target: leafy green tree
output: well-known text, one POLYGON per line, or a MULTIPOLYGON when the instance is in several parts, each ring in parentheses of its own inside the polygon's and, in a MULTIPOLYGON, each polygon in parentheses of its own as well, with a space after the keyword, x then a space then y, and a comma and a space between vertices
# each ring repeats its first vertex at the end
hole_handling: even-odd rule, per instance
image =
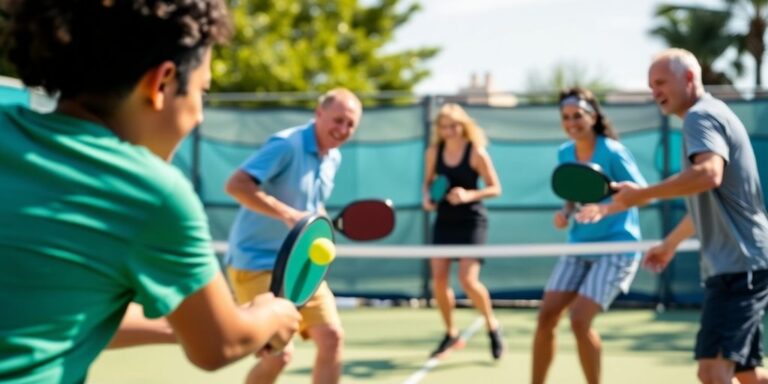
POLYGON ((240 0, 231 8, 236 31, 232 44, 216 49, 213 62, 213 90, 219 92, 321 92, 337 86, 344 86, 360 93, 387 91, 411 91, 415 85, 429 75, 424 62, 437 54, 438 48, 426 47, 395 52, 384 51, 386 44, 392 41, 396 29, 408 21, 414 13, 420 10, 420 6, 415 3, 402 10, 399 0, 381 0, 372 5, 361 5, 355 0, 240 0))
POLYGON ((724 0, 728 5, 732 6, 733 17, 747 22, 748 27, 746 32, 737 34, 738 41, 737 46, 739 54, 748 53, 753 59, 755 63, 755 85, 758 89, 762 87, 762 73, 763 59, 766 49, 765 35, 768 24, 768 0, 724 0))
MULTIPOLYGON (((655 15, 659 22, 650 32, 650 34, 663 40, 668 46, 686 49, 696 56, 702 68, 702 79, 704 84, 719 85, 732 84, 731 80, 727 74, 713 69, 713 63, 724 54, 726 50, 734 45, 738 40, 736 35, 728 31, 728 25, 731 15, 729 10, 719 10, 690 6, 680 6, 663 4, 657 7, 655 15)), ((736 67, 738 73, 741 67, 736 67)))

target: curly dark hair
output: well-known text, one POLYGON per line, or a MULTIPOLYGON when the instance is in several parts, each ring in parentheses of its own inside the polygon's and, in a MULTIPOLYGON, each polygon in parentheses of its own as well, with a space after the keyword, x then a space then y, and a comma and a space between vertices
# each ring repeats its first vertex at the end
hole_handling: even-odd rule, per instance
POLYGON ((592 92, 587 89, 579 87, 574 87, 561 90, 559 97, 559 102, 560 102, 569 97, 574 96, 585 101, 591 105, 596 114, 596 121, 592 128, 595 134, 618 140, 618 134, 611 123, 603 113, 597 99, 592 92))
POLYGON ((52 94, 59 93, 62 99, 84 96, 112 104, 129 93, 146 71, 169 59, 176 64, 180 95, 186 92, 189 73, 200 65, 207 47, 227 40, 231 34, 231 25, 224 0, 4 0, 0 0, 10 20, 0 40, 1 48, 15 66, 23 82, 29 86, 41 86, 52 94))

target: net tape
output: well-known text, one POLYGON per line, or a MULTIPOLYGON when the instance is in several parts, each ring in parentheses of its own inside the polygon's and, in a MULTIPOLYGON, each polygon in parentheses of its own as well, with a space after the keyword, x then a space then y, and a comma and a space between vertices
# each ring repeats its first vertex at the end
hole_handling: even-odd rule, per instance
MULTIPOLYGON (((565 244, 523 244, 501 245, 396 245, 366 246, 342 244, 337 246, 337 257, 348 258, 364 258, 401 259, 424 258, 452 258, 468 256, 486 258, 534 257, 547 256, 576 255, 603 255, 620 253, 643 252, 656 245, 660 244, 661 240, 645 240, 647 241, 609 242, 592 242, 565 244)), ((698 251, 701 243, 695 239, 689 239, 682 242, 677 248, 677 252, 689 252, 698 251)), ((218 241, 213 243, 215 252, 224 254, 227 250, 227 242, 218 241)))

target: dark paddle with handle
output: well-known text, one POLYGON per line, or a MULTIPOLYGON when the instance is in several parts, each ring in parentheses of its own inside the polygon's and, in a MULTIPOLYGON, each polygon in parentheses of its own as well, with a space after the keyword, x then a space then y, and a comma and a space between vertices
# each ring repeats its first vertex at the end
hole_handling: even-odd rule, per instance
POLYGON ((369 199, 356 201, 348 205, 339 212, 332 222, 335 229, 351 240, 360 241, 368 241, 382 238, 390 234, 394 227, 395 223, 395 213, 391 200, 383 200, 369 199))
POLYGON ((326 275, 329 266, 335 257, 334 228, 352 240, 364 241, 377 239, 387 236, 394 228, 395 218, 391 200, 357 200, 346 206, 332 221, 324 215, 309 215, 298 222, 290 231, 279 249, 273 271, 270 289, 274 295, 285 297, 301 308, 314 294, 326 275))
POLYGON ((605 175, 599 165, 591 163, 582 163, 571 162, 561 164, 554 170, 551 180, 552 189, 556 195, 567 201, 584 204, 589 203, 596 203, 616 192, 611 186, 611 179, 605 175))
MULTIPOLYGON (((334 230, 337 230, 352 240, 364 241, 378 239, 386 236, 392 232, 395 222, 395 213, 391 200, 378 200, 371 199, 357 201, 346 205, 332 222, 327 216, 314 214, 301 219, 290 231, 283 242, 278 252, 273 270, 270 291, 276 296, 284 297, 294 303, 297 307, 301 307, 309 301, 323 282, 331 262, 335 259, 334 230)), ((279 354, 282 348, 272 348, 272 354, 279 354)))
MULTIPOLYGON (((331 261, 335 258, 334 229, 331 222, 327 217, 320 215, 310 215, 299 221, 291 230, 283 242, 278 252, 272 274, 270 290, 274 295, 286 298, 300 308, 313 296, 323 281, 331 261)), ((275 355, 280 354, 282 349, 269 345, 268 349, 275 355)))

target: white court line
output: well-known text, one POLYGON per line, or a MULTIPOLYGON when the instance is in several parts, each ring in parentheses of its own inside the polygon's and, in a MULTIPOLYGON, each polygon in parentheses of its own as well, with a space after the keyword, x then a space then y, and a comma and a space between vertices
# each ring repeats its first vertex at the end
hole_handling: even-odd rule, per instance
MULTIPOLYGON (((407 378, 402 384, 418 384, 429 372, 431 370, 439 365, 440 361, 437 357, 432 357, 417 371, 407 378)), ((460 334, 460 338, 465 342, 468 342, 473 335, 481 328, 484 322, 483 317, 478 317, 473 323, 460 334)))

